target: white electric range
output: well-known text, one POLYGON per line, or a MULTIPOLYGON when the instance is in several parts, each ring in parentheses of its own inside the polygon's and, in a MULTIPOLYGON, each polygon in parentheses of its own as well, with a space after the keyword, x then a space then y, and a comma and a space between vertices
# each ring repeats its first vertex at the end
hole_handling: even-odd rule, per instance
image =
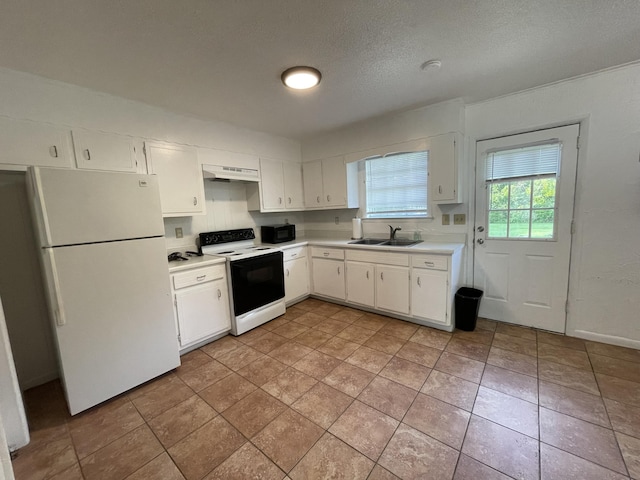
POLYGON ((231 302, 231 334, 240 335, 285 313, 283 255, 281 251, 273 247, 255 244, 255 234, 252 228, 202 233, 199 236, 201 254, 226 257, 227 279, 231 302))

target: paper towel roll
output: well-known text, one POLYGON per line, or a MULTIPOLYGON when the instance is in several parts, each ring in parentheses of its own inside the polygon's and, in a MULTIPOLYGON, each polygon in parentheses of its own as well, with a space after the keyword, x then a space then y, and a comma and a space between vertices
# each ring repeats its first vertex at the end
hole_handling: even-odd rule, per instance
POLYGON ((359 218, 356 218, 352 219, 352 239, 360 239, 363 237, 363 233, 361 219, 359 218))

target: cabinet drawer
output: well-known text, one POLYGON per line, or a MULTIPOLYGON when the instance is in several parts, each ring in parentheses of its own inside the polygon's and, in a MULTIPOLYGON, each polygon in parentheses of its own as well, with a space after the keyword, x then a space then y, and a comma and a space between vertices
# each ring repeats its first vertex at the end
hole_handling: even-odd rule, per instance
POLYGON ((218 279, 223 278, 225 274, 225 264, 220 264, 202 268, 195 269, 184 272, 173 274, 172 277, 173 286, 175 290, 198 284, 204 283, 218 279))
POLYGON ((417 268, 423 268, 439 270, 448 270, 448 257, 441 255, 412 255, 411 258, 412 263, 412 267, 417 268))
POLYGON ((312 247, 311 251, 312 257, 317 257, 344 260, 344 250, 332 248, 312 247))
POLYGON ((285 262, 289 260, 306 257, 306 247, 296 247, 283 250, 283 259, 285 262))
POLYGON ((400 266, 409 266, 409 255, 399 253, 383 252, 379 251, 350 249, 346 251, 346 259, 355 261, 400 266))

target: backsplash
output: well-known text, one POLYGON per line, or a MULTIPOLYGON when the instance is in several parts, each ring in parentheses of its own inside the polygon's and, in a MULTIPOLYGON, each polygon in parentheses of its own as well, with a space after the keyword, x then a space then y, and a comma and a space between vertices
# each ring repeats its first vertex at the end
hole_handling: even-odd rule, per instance
POLYGON ((193 249, 196 243, 199 233, 203 232, 253 227, 259 240, 261 225, 285 223, 285 220, 296 225, 297 235, 302 236, 304 232, 303 212, 264 213, 248 211, 245 183, 239 182, 223 182, 205 181, 204 185, 206 208, 206 215, 187 217, 164 218, 164 224, 167 249, 171 251, 193 249), (175 228, 182 228, 183 238, 177 238, 175 228))

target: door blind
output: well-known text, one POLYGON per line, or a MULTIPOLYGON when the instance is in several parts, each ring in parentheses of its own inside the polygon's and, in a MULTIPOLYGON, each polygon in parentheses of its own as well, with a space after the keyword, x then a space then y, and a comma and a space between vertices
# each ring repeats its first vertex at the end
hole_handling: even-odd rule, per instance
POLYGON ((553 141, 553 143, 546 142, 545 144, 528 146, 513 149, 491 152, 487 154, 486 169, 486 180, 491 181, 516 178, 529 177, 553 174, 557 174, 559 167, 561 145, 559 141, 553 141))

